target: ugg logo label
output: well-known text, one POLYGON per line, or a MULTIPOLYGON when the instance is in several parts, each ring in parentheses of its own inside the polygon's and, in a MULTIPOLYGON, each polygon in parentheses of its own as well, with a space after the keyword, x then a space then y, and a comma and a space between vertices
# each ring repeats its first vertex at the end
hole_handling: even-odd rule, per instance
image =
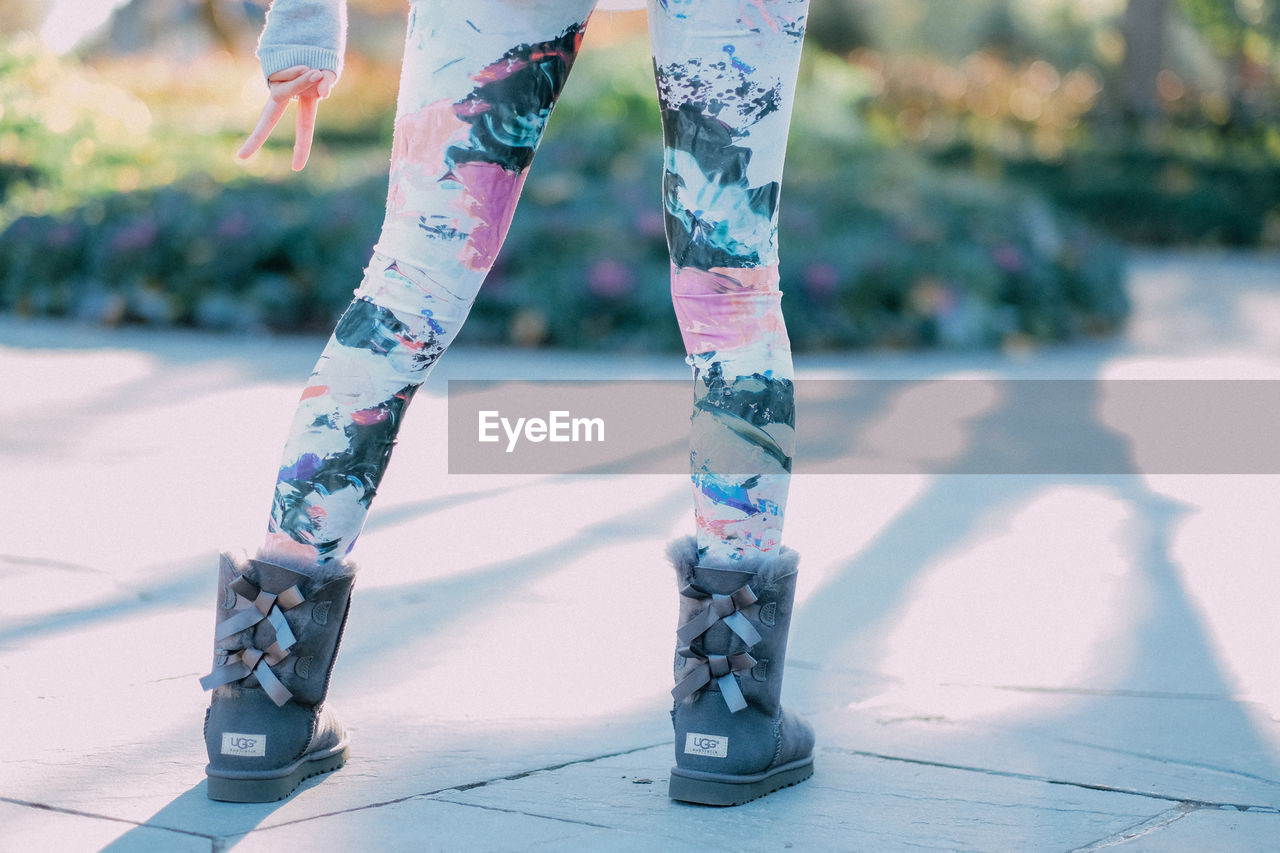
POLYGON ((222 736, 222 743, 221 754, 225 755, 242 756, 250 757, 254 756, 261 757, 265 756, 265 751, 267 736, 263 734, 246 734, 226 732, 222 736))
POLYGON ((728 737, 689 732, 686 736, 685 754, 697 755, 709 757, 726 758, 729 741, 728 737))

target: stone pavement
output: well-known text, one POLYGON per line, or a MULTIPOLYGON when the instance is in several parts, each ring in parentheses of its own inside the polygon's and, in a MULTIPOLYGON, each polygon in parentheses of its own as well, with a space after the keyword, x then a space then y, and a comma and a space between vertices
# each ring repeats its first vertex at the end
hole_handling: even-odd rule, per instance
MULTIPOLYGON (((0 317, 0 579, 0 851, 689 850, 1273 851, 1280 848, 1280 561, 1278 475, 797 475, 788 512, 787 540, 804 555, 785 695, 818 729, 817 771, 811 781, 733 810, 682 806, 665 798, 671 754, 667 693, 676 601, 661 545, 690 527, 688 486, 683 476, 459 476, 446 471, 444 377, 685 377, 679 358, 454 350, 418 398, 358 553, 363 570, 331 698, 353 735, 350 765, 277 805, 217 805, 204 796, 201 720, 206 701, 195 680, 209 665, 216 549, 257 540, 293 402, 322 342, 96 328, 0 317)), ((1138 315, 1121 338, 1023 354, 850 354, 797 359, 800 376, 867 378, 944 376, 1266 378, 1280 377, 1280 257, 1134 254, 1130 268, 1138 315)), ((976 438, 973 421, 956 420, 960 446, 976 438)))

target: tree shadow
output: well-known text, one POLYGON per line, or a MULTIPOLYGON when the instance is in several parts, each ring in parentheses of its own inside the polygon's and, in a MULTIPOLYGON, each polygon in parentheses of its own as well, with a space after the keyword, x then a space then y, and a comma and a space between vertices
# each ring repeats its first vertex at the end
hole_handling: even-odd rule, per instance
MULTIPOLYGON (((1137 462, 1142 437, 1127 435, 1101 420, 1101 384, 1069 385, 1058 400, 1046 398, 1043 384, 1011 382, 987 409, 950 415, 944 430, 962 435, 950 458, 926 460, 923 490, 855 554, 841 561, 797 612, 793 655, 837 670, 853 668, 887 676, 888 637, 908 611, 928 574, 966 544, 990 535, 992 519, 1010 519, 1040 495, 1062 487, 1084 487, 1120 502, 1128 518, 1122 524, 1131 595, 1115 635, 1094 651, 1093 667, 1083 683, 1065 685, 1028 683, 936 685, 1057 697, 1049 706, 1027 706, 970 720, 928 720, 928 710, 900 735, 884 736, 907 759, 975 764, 1109 789, 1153 774, 1171 797, 1208 801, 1238 795, 1237 803, 1280 806, 1280 754, 1239 700, 1172 551, 1179 528, 1194 508, 1157 490, 1137 462), (1089 761, 1074 765, 1070 755, 1091 754, 1089 761), (985 753, 971 742, 1004 746, 985 753), (1047 426, 1060 441, 1045 443, 1047 426), (1181 779, 1160 767, 1186 770, 1181 779)), ((867 418, 850 418, 850 407, 866 409, 875 418, 894 409, 905 385, 853 390, 848 401, 800 414, 825 424, 814 452, 832 463, 866 448, 859 427, 867 418)), ((968 641, 945 622, 931 628, 934 649, 968 641)), ((805 703, 834 707, 816 679, 816 692, 805 696, 805 703)), ((998 588, 982 592, 1014 609, 1020 603, 998 588)), ((1099 352, 1090 372, 1100 376, 1107 361, 1099 352)), ((1019 839, 1034 846, 1036 837, 1019 839)))
MULTIPOLYGON (((145 821, 102 848, 102 853, 132 853, 155 848, 155 834, 146 830, 162 830, 209 840, 213 850, 229 850, 289 800, 272 803, 252 804, 236 804, 216 802, 209 799, 206 794, 207 782, 201 781, 171 801, 145 821), (200 826, 203 831, 194 831, 188 827, 200 826)), ((299 792, 320 782, 324 777, 307 780, 299 787, 299 792)))

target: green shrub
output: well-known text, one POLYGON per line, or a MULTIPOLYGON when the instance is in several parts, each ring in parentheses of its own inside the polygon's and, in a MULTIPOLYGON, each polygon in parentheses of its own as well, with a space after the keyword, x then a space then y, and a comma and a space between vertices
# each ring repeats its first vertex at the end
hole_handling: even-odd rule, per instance
MULTIPOLYGON (((911 158, 864 154, 831 173, 810 176, 797 169, 788 183, 782 218, 784 304, 796 350, 858 346, 991 346, 1022 339, 1057 340, 1115 329, 1127 314, 1117 251, 1031 195, 942 174, 911 158)), ((194 179, 179 185, 106 197, 60 216, 21 217, 0 235, 0 308, 22 313, 63 314, 96 321, 325 330, 350 298, 380 223, 385 184, 373 178, 346 189, 319 191, 301 182, 239 182, 228 186, 194 179)), ((586 347, 678 349, 679 341, 667 294, 668 267, 658 202, 656 156, 633 176, 603 181, 576 173, 571 143, 546 143, 501 259, 474 310, 463 340, 586 347)))
POLYGON ((217 139, 197 132, 176 133, 156 122, 152 110, 138 96, 93 70, 53 55, 33 37, 22 36, 0 43, 0 205, 0 227, 22 212, 55 212, 75 205, 90 197, 168 183, 193 170, 210 167, 216 160, 224 163, 224 172, 234 171, 225 144, 218 150, 217 139))
MULTIPOLYGON (((1280 245, 1280 155, 1267 160, 1261 133, 1253 145, 1247 140, 1223 145, 1236 153, 1213 157, 1166 150, 1154 150, 1131 137, 1087 150, 1070 150, 1053 160, 1016 156, 996 159, 994 170, 1000 177, 1033 187, 1101 229, 1128 242, 1152 245, 1196 245, 1252 247, 1280 245)), ((989 154, 971 145, 954 145, 937 152, 932 159, 948 168, 970 168, 980 162, 992 162, 989 154)))
MULTIPOLYGON (((1128 314, 1117 248, 1029 192, 942 170, 917 155, 876 144, 854 111, 867 92, 867 77, 840 60, 810 58, 797 107, 780 222, 784 305, 795 350, 874 346, 995 346, 1032 340, 1059 340, 1116 329, 1128 314)), ((66 195, 66 203, 28 206, 7 203, 0 233, 0 311, 71 316, 108 323, 135 322, 213 327, 327 330, 349 300, 376 237, 386 190, 384 144, 343 147, 321 135, 314 164, 302 175, 278 179, 203 175, 200 156, 185 162, 183 147, 158 157, 178 173, 169 181, 116 192, 110 165, 78 189, 38 150, 43 131, 21 138, 26 158, 0 158, 27 185, 66 195)), ((668 293, 669 269, 661 220, 659 122, 645 59, 625 47, 583 54, 538 156, 506 246, 473 311, 462 340, 594 348, 681 348, 668 293)), ((226 161, 234 134, 220 124, 203 148, 226 161)), ((269 161, 282 174, 290 135, 283 132, 269 161)), ((159 141, 145 137, 120 141, 140 153, 159 141)), ((180 130, 157 118, 161 137, 183 140, 180 130)), ((96 121, 90 104, 73 113, 73 122, 96 121)))
POLYGON ((317 192, 307 184, 241 181, 227 186, 195 177, 175 186, 110 195, 59 215, 19 217, 0 236, 0 308, 27 314, 67 315, 105 323, 136 322, 230 328, 322 329, 332 324, 334 307, 346 304, 380 223, 379 208, 386 188, 369 182, 354 188, 317 192))

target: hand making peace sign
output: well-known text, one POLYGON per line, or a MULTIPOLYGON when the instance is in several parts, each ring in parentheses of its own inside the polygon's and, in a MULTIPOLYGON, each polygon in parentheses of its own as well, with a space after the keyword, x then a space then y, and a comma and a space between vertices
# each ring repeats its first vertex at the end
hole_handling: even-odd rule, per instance
POLYGON ((294 171, 300 171, 306 164, 311 148, 319 99, 328 97, 337 79, 336 73, 328 70, 314 70, 300 64, 277 72, 268 77, 269 97, 256 126, 237 153, 238 158, 247 159, 262 146, 283 115, 290 100, 297 98, 298 104, 292 165, 294 171))

